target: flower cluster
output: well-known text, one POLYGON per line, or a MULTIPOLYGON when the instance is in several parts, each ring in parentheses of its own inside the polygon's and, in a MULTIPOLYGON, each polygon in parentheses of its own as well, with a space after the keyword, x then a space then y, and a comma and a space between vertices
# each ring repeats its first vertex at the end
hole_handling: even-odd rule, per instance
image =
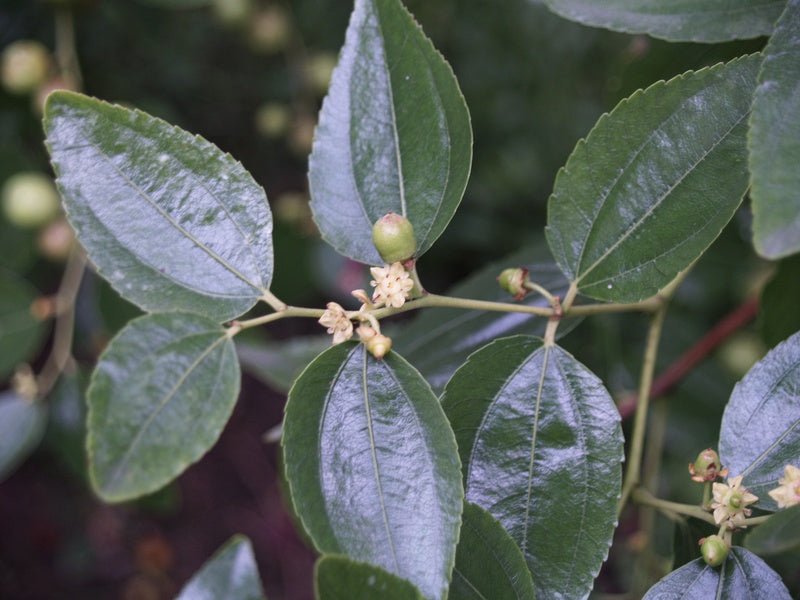
POLYGON ((383 267, 373 267, 369 270, 374 278, 371 282, 371 286, 375 288, 372 298, 374 305, 378 307, 385 305, 391 307, 400 308, 410 296, 414 283, 409 274, 399 262, 383 267))
POLYGON ((713 501, 711 505, 715 522, 720 525, 725 524, 729 528, 744 527, 744 519, 751 515, 751 510, 747 507, 757 501, 758 497, 751 493, 741 485, 743 476, 728 478, 727 484, 712 483, 713 501))
POLYGON ((323 326, 326 327, 329 334, 333 334, 333 344, 337 344, 349 340, 353 334, 353 325, 342 306, 334 302, 329 302, 324 313, 318 322, 323 326))
POLYGON ((800 504, 800 468, 792 465, 786 465, 784 471, 784 477, 779 479, 780 486, 768 492, 770 496, 775 500, 779 508, 785 508, 800 504))

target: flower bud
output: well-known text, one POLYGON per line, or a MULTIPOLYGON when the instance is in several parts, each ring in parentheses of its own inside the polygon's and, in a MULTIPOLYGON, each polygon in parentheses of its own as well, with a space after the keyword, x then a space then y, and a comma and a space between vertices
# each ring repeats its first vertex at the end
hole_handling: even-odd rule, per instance
POLYGON ((689 470, 692 480, 701 483, 716 480, 721 473, 719 456, 713 449, 709 448, 699 453, 694 463, 689 463, 689 470))
POLYGON ((729 546, 722 538, 717 535, 713 535, 701 540, 701 553, 706 564, 713 567, 718 567, 724 563, 729 553, 729 546))
POLYGON ((386 263, 390 264, 404 261, 412 257, 418 248, 411 222, 403 216, 395 213, 389 213, 377 221, 373 226, 372 235, 373 242, 380 255, 386 263))
POLYGON ((524 285, 528 278, 528 270, 524 268, 509 268, 502 271, 497 278, 498 283, 502 289, 513 295, 516 300, 521 300, 528 292, 524 285))
POLYGON ((368 338, 365 344, 367 349, 376 359, 380 360, 391 350, 392 342, 390 338, 381 334, 378 334, 368 338))

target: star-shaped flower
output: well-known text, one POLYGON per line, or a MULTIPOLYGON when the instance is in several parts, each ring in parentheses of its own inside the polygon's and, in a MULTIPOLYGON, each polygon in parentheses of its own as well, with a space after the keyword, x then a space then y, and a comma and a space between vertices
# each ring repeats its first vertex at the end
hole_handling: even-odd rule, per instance
POLYGON ((381 267, 372 267, 370 271, 374 279, 370 285, 375 288, 372 299, 375 306, 388 306, 400 308, 410 296, 410 292, 414 286, 414 282, 401 263, 397 262, 389 266, 381 267))
POLYGON ((338 304, 334 302, 329 302, 326 310, 318 322, 325 327, 327 327, 327 332, 333 335, 333 344, 338 344, 348 340, 352 337, 353 331, 353 325, 343 308, 338 304))
POLYGON ((800 468, 790 465, 786 465, 784 471, 784 477, 779 479, 780 486, 768 492, 771 497, 777 502, 779 508, 785 508, 800 504, 800 468))
POLYGON ((711 505, 715 522, 720 525, 724 523, 731 529, 746 526, 742 523, 752 512, 747 506, 757 501, 758 497, 748 492, 746 488, 742 488, 742 475, 727 479, 727 484, 714 483, 712 488, 713 494, 713 501, 711 505))

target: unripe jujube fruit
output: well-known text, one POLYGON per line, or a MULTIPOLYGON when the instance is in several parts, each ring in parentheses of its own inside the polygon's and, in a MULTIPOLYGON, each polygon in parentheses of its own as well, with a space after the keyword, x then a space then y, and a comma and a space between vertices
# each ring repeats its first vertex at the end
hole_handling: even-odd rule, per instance
POLYGON ((2 55, 2 64, 1 73, 3 86, 9 91, 16 94, 25 94, 33 92, 46 81, 50 67, 50 55, 46 47, 34 40, 20 40, 11 44, 4 49, 2 55))
POLYGON ((53 220, 59 214, 60 197, 51 179, 43 174, 35 172, 25 172, 13 175, 4 184, 2 190, 2 204, 3 210, 10 223, 22 228, 35 228, 43 225, 53 220))
POLYGON ((388 264, 407 260, 413 257, 417 249, 417 244, 411 222, 403 216, 395 213, 388 213, 377 221, 373 226, 372 235, 373 242, 383 260, 388 264))
POLYGON ((701 545, 701 553, 706 564, 713 567, 717 567, 723 564, 727 557, 729 552, 729 546, 722 538, 717 535, 713 535, 704 539, 701 545))

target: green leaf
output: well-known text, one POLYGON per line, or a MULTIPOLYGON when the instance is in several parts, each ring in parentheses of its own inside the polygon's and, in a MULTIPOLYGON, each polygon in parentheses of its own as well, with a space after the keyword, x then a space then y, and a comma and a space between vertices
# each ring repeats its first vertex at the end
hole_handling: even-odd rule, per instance
POLYGON ((83 484, 87 480, 86 429, 86 417, 87 411, 85 394, 89 379, 88 372, 79 369, 74 373, 62 374, 56 386, 47 398, 49 413, 48 424, 44 442, 53 456, 71 472, 81 478, 83 484))
POLYGON ((10 475, 39 444, 45 429, 47 417, 46 411, 40 402, 30 402, 23 399, 13 392, 0 393, 0 482, 10 475))
POLYGON ((785 0, 671 0, 667 2, 656 0, 544 0, 545 4, 554 12, 568 19, 587 25, 629 33, 645 33, 657 38, 673 41, 718 42, 769 35, 785 4, 785 0))
POLYGON ((775 555, 800 548, 800 504, 777 512, 764 523, 760 525, 746 537, 745 542, 748 549, 760 555, 775 555))
POLYGON ((800 304, 800 255, 779 262, 776 273, 763 289, 759 305, 759 317, 758 322, 761 335, 764 341, 768 346, 773 347, 794 333, 800 330, 800 313, 797 309, 800 304))
POLYGON ((371 563, 412 582, 428 598, 446 598, 457 543, 463 500, 459 461, 454 436, 436 397, 419 373, 394 351, 380 362, 369 355, 362 344, 344 343, 325 351, 302 373, 289 394, 282 437, 286 475, 295 509, 320 552, 344 554, 355 560, 371 563))
POLYGON ((467 500, 484 508, 502 524, 524 553, 539 598, 586 598, 608 550, 616 523, 616 504, 620 493, 623 444, 619 413, 601 381, 559 346, 545 346, 539 338, 516 336, 495 341, 471 355, 447 385, 441 402, 456 434, 463 470, 467 500))
POLYGON ((411 583, 376 566, 353 561, 344 556, 329 555, 321 557, 315 566, 315 579, 316 599, 321 600, 372 600, 378 598, 382 600, 422 600, 422 595, 411 583))
POLYGON ((419 256, 428 250, 449 223, 463 195, 471 166, 472 136, 468 110, 451 69, 399 0, 356 0, 338 66, 333 75, 330 91, 323 104, 309 167, 312 212, 323 238, 341 254, 368 264, 384 264, 372 242, 372 225, 390 211, 406 216, 414 227, 419 256))
POLYGON ((797 465, 800 451, 800 336, 799 332, 776 347, 757 363, 735 387, 723 414, 719 444, 720 460, 732 476, 743 475, 743 484, 760 499, 756 506, 768 510, 774 510, 778 507, 767 492, 778 486, 778 481, 783 475, 785 464, 797 465))
POLYGON ((749 147, 754 243, 756 250, 763 256, 774 259, 800 252, 800 144, 800 21, 800 0, 789 0, 764 51, 764 61, 758 76, 750 122, 749 147))
MULTIPOLYGON (((441 392, 456 369, 478 348, 499 337, 522 333, 543 336, 547 321, 545 318, 519 313, 468 311, 461 309, 438 309, 423 312, 409 324, 403 324, 396 335, 392 334, 393 346, 419 370, 437 393, 441 392)), ((499 287, 496 279, 502 268, 523 266, 529 269, 531 279, 543 286, 553 294, 563 297, 569 285, 557 265, 543 257, 540 250, 528 247, 482 269, 447 292, 450 296, 507 302, 513 302, 511 296, 499 287)), ((531 293, 523 300, 523 304, 549 307, 548 302, 541 296, 531 293)), ((558 336, 564 336, 579 323, 581 319, 568 319, 558 328, 558 336)))
POLYGON ((43 323, 35 318, 31 312, 31 305, 39 294, 28 282, 20 278, 10 271, 0 268, 0 380, 6 379, 14 370, 17 365, 31 359, 40 348, 46 328, 43 323))
POLYGON ((243 370, 249 373, 267 385, 280 392, 287 393, 290 389, 295 379, 312 360, 323 351, 331 346, 331 335, 309 336, 280 340, 270 340, 236 339, 237 353, 243 370))
POLYGON ((535 596, 534 586, 524 558, 514 541, 498 522, 486 511, 474 504, 467 503, 464 508, 461 533, 457 549, 456 562, 450 589, 449 600, 533 600, 535 596))
POLYGON ((89 451, 91 481, 97 493, 106 501, 123 501, 157 490, 198 460, 217 440, 232 411, 239 392, 240 375, 233 342, 219 325, 201 315, 170 313, 147 315, 134 320, 113 339, 101 357, 93 376, 88 392, 89 409, 87 446, 89 451))
POLYGON ((747 120, 760 57, 753 55, 658 83, 625 99, 609 114, 602 117, 585 140, 580 141, 558 176, 548 206, 547 240, 557 262, 582 293, 597 299, 622 302, 637 301, 655 294, 705 251, 732 217, 747 188, 746 149, 747 120))
POLYGON ((264 192, 240 164, 210 143, 151 116, 70 92, 58 91, 48 97, 44 122, 48 145, 67 213, 80 241, 103 277, 124 297, 147 311, 189 311, 223 321, 246 313, 269 287, 273 270, 272 219, 264 192))
POLYGON ((649 590, 642 600, 708 600, 713 598, 729 600, 791 600, 788 591, 778 575, 758 557, 743 548, 733 547, 725 563, 719 568, 713 568, 705 564, 702 559, 698 559, 669 574, 649 590))
POLYGON ((221 599, 232 600, 260 600, 265 599, 251 543, 246 537, 237 535, 230 539, 192 578, 182 590, 176 600, 217 600, 221 599))

